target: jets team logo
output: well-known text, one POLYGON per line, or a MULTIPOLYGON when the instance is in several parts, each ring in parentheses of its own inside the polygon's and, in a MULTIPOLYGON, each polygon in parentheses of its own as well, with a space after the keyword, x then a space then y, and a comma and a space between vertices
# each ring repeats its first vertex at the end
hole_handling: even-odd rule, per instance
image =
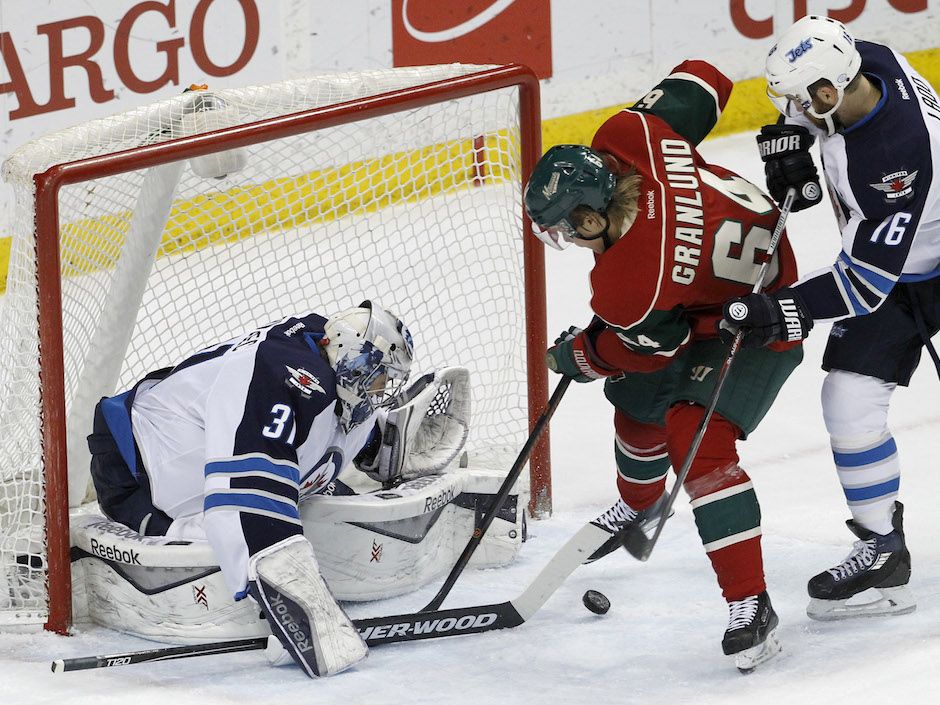
POLYGON ((789 63, 794 63, 798 58, 806 53, 813 48, 813 46, 811 38, 807 38, 802 40, 800 44, 786 52, 785 55, 789 63))
POLYGON ((909 196, 913 191, 913 184, 918 174, 918 170, 910 173, 905 170, 900 170, 883 177, 880 183, 875 183, 869 184, 869 186, 883 193, 887 203, 892 203, 897 200, 909 196))
POLYGON ((297 388, 305 398, 309 398, 314 391, 325 392, 324 388, 320 384, 319 379, 307 371, 302 368, 296 369, 286 365, 289 375, 286 381, 288 385, 297 388))

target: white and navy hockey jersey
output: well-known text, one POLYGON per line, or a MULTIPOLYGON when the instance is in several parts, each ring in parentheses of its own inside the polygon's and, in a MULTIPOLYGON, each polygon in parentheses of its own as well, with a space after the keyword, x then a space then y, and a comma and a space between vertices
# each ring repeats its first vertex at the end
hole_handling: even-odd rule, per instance
POLYGON ((804 275, 794 287, 803 295, 814 320, 864 315, 878 308, 898 281, 917 281, 940 276, 940 181, 934 175, 940 168, 940 101, 929 83, 913 70, 905 58, 886 46, 864 41, 855 42, 862 59, 861 71, 881 89, 881 100, 868 116, 828 137, 804 117, 788 118, 787 122, 805 125, 820 138, 824 172, 842 235, 842 251, 833 266, 804 275))
POLYGON ((126 460, 134 463, 133 441, 151 482, 153 504, 175 520, 166 535, 178 538, 206 538, 211 543, 226 580, 236 598, 245 595, 249 556, 290 536, 303 533, 297 503, 304 494, 322 492, 366 444, 375 425, 374 415, 346 434, 336 414, 335 372, 316 346, 326 322, 322 316, 313 314, 291 318, 197 352, 168 371, 147 377, 130 392, 111 399, 107 419, 126 460), (114 408, 129 409, 133 440, 120 432, 121 419, 115 419, 114 408))

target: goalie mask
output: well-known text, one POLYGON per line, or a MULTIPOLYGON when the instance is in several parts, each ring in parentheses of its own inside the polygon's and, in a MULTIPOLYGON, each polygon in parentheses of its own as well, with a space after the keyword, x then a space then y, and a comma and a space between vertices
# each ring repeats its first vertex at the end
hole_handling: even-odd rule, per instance
POLYGON ((577 206, 584 205, 605 215, 616 185, 616 176, 605 164, 601 154, 584 145, 556 145, 548 150, 536 165, 531 175, 524 194, 525 208, 534 224, 533 233, 544 243, 556 249, 562 249, 573 239, 579 237, 574 224, 570 221, 570 214, 577 206))
POLYGON ((796 22, 778 38, 768 55, 765 66, 768 96, 783 116, 792 116, 804 112, 831 125, 832 116, 842 103, 845 88, 859 73, 861 66, 861 56, 856 48, 854 39, 843 24, 828 17, 808 15, 796 22), (836 105, 821 113, 813 107, 810 86, 821 80, 827 80, 837 91, 836 105))
POLYGON ((325 348, 330 364, 335 370, 341 422, 346 432, 364 421, 377 409, 389 406, 408 379, 413 359, 413 344, 410 332, 396 316, 369 301, 365 301, 357 307, 340 313, 330 318, 325 325, 325 348))

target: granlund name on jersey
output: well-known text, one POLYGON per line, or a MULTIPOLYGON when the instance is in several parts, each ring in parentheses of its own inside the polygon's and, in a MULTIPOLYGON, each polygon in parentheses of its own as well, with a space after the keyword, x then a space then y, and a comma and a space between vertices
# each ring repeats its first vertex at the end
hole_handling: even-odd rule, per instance
MULTIPOLYGON (((756 280, 779 214, 774 204, 760 189, 727 169, 706 163, 695 147, 714 126, 731 90, 731 82, 713 67, 702 61, 686 61, 634 106, 611 117, 598 131, 591 147, 615 157, 624 168, 628 165, 642 177, 638 214, 623 237, 597 259, 591 277, 593 310, 612 327, 601 335, 597 351, 613 366, 636 370, 662 368, 693 339, 716 336, 715 324, 727 299, 749 293, 756 280), (612 334, 632 353, 621 360, 608 340, 612 334), (646 363, 637 360, 637 355, 647 355, 646 363)), ((795 281, 796 267, 790 246, 783 237, 770 264, 764 286, 771 291, 795 281)))

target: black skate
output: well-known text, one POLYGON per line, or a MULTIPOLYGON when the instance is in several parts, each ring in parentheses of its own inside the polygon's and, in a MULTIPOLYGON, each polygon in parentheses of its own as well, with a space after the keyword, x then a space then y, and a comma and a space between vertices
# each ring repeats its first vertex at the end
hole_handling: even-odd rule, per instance
POLYGON ((903 505, 896 501, 892 524, 895 530, 886 535, 877 534, 862 527, 850 519, 845 523, 860 540, 854 543, 852 551, 842 563, 811 578, 808 583, 808 591, 811 599, 806 611, 809 617, 823 622, 861 616, 872 616, 888 614, 904 614, 914 611, 917 603, 907 586, 911 571, 911 561, 903 533, 903 505), (872 588, 881 594, 877 599, 849 604, 850 599, 872 588))
POLYGON ((665 492, 653 505, 639 512, 630 507, 623 499, 619 499, 612 507, 595 519, 591 523, 611 533, 611 537, 584 562, 593 562, 623 546, 629 527, 636 525, 646 533, 650 533, 656 528, 662 508, 668 496, 665 492))
POLYGON ((775 656, 782 650, 775 633, 779 620, 771 604, 769 594, 765 591, 760 594, 735 601, 729 602, 729 623, 722 642, 723 654, 735 656, 735 666, 743 673, 748 673, 775 656))

